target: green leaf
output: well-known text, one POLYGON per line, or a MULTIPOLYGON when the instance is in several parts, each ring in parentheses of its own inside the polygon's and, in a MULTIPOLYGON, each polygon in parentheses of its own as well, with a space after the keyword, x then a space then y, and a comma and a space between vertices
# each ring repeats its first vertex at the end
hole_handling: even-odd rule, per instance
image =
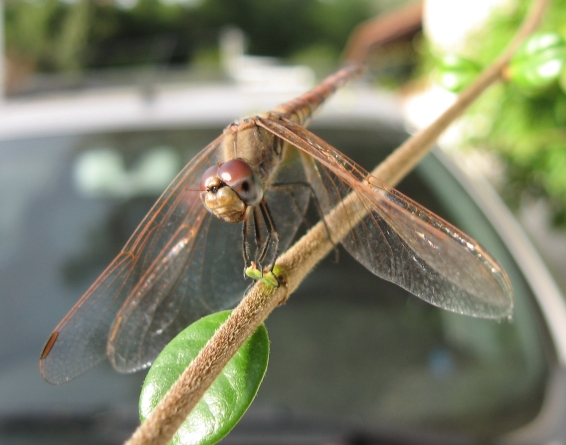
MULTIPOLYGON (((179 429, 171 443, 176 444, 214 444, 227 435, 240 419, 253 401, 266 371, 269 353, 269 343, 266 329, 262 324, 244 344, 229 362, 179 429)), ((228 317, 231 311, 224 311, 207 316, 192 324, 171 341, 154 362, 143 384, 139 404, 140 418, 143 423, 165 394, 214 333, 228 317)))
POLYGON ((536 94, 543 91, 559 79, 563 71, 566 60, 566 43, 559 33, 552 32, 538 32, 529 37, 517 51, 512 59, 506 72, 508 79, 518 86, 522 90, 528 94, 536 94))
POLYGON ((475 62, 465 58, 452 54, 448 54, 441 59, 436 76, 437 82, 444 88, 450 91, 457 93, 461 91, 473 82, 481 70, 481 67, 475 62))

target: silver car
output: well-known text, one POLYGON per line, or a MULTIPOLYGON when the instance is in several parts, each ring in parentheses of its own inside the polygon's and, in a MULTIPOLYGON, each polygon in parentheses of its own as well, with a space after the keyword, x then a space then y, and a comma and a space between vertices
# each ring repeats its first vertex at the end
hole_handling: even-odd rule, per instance
MULTIPOLYGON (((495 256, 511 277, 516 299, 513 319, 497 322, 465 317, 434 308, 399 288, 372 275, 343 251, 321 263, 284 306, 275 310, 266 323, 272 343, 268 373, 251 408, 223 444, 346 443, 437 444, 498 443, 505 444, 557 444, 566 442, 566 374, 566 308, 559 292, 518 225, 483 179, 469 176, 439 151, 433 152, 398 186, 401 191, 473 236, 495 256)), ((137 426, 137 398, 144 374, 118 375, 105 363, 66 385, 52 386, 43 381, 37 369, 38 356, 52 329, 117 253, 173 176, 232 120, 273 107, 303 91, 266 92, 233 85, 205 85, 156 87, 143 93, 134 88, 25 99, 6 104, 0 111, 0 281, 4 296, 0 302, 0 442, 4 444, 37 443, 121 444, 137 426)), ((408 137, 394 99, 361 84, 340 93, 312 123, 313 131, 369 170, 408 137)))

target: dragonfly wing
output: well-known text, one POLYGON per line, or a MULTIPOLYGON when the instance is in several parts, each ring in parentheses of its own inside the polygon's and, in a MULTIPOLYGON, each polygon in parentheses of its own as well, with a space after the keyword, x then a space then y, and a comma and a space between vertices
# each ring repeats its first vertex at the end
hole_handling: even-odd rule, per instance
MULTIPOLYGON (((505 273, 495 260, 475 240, 405 196, 372 176, 336 149, 304 128, 290 121, 261 118, 258 124, 301 149, 315 160, 315 169, 310 168, 310 177, 315 176, 313 187, 325 212, 336 206, 342 207, 346 213, 345 220, 351 231, 341 239, 342 244, 355 258, 376 275, 395 283, 426 301, 444 309, 459 313, 486 318, 501 318, 511 314, 513 303, 511 286, 505 273), (345 198, 353 191, 356 197, 351 200, 345 198)), ((338 229, 330 227, 331 232, 337 233, 338 229)))
MULTIPOLYGON (((165 231, 162 236, 167 242, 161 254, 145 272, 119 312, 110 331, 108 346, 108 355, 116 370, 128 372, 143 368, 150 364, 167 343, 181 330, 197 319, 212 312, 233 307, 241 298, 248 283, 243 278, 243 263, 241 234, 242 228, 240 224, 229 224, 200 209, 204 209, 199 197, 195 194, 190 197, 196 201, 189 206, 196 207, 184 216, 188 221, 175 226, 175 230, 165 231), (192 236, 197 231, 200 236, 192 236)), ((310 189, 303 187, 277 187, 278 184, 304 184, 306 180, 298 150, 290 146, 274 179, 274 185, 266 191, 266 198, 277 228, 281 249, 287 248, 302 220, 308 204, 310 189)))
MULTIPOLYGON (((119 371, 128 372, 143 368, 150 364, 167 343, 181 330, 197 319, 212 312, 232 307, 240 300, 247 284, 243 279, 241 225, 225 223, 205 210, 197 194, 184 196, 185 203, 171 206, 175 213, 187 207, 192 208, 168 219, 180 221, 186 217, 188 221, 175 225, 160 225, 158 229, 163 232, 155 242, 164 244, 160 255, 153 259, 151 266, 144 271, 115 318, 108 341, 108 355, 114 367, 119 371)), ((310 190, 303 187, 283 188, 272 187, 266 194, 280 238, 280 247, 284 249, 289 245, 306 211, 310 190)), ((276 183, 305 183, 305 177, 298 151, 292 146, 278 170, 275 179, 276 183)))
MULTIPOLYGON (((243 265, 241 249, 241 224, 227 224, 206 211, 198 209, 198 219, 192 218, 180 227, 171 236, 163 254, 143 276, 118 313, 110 332, 108 344, 108 355, 114 367, 120 372, 131 372, 148 366, 175 335, 199 318, 213 312, 231 307, 241 298, 247 284, 243 277, 243 265)), ((198 198, 200 208, 205 208, 198 198)))
POLYGON ((128 292, 135 285, 132 273, 134 260, 128 253, 121 253, 109 266, 55 329, 45 347, 39 362, 40 372, 47 381, 53 384, 59 384, 75 378, 100 362, 106 357, 106 348, 108 333, 114 318, 128 292))
MULTIPOLYGON (((215 162, 222 136, 208 146, 185 167, 159 199, 137 229, 122 251, 87 291, 55 329, 42 354, 39 365, 41 373, 47 381, 55 384, 64 382, 76 377, 97 364, 106 357, 109 334, 117 314, 126 300, 138 286, 139 282, 156 263, 167 256, 167 238, 177 231, 182 224, 189 225, 205 216, 207 212, 198 199, 198 186, 203 170, 215 162)), ((198 237, 198 233, 194 231, 189 233, 188 237, 198 237)), ((191 240, 184 240, 189 245, 191 240)))
POLYGON ((279 237, 279 252, 285 251, 290 244, 296 233, 298 228, 303 221, 308 205, 311 194, 301 157, 301 152, 293 146, 288 146, 285 151, 285 156, 277 170, 275 177, 265 193, 266 200, 269 206, 279 237))
POLYGON ((356 259, 373 272, 394 282, 433 305, 458 313, 487 318, 500 318, 509 316, 513 307, 511 286, 505 273, 493 258, 474 240, 443 220, 420 207, 415 207, 414 203, 395 191, 385 192, 380 186, 370 185, 368 189, 356 190, 369 214, 341 242, 356 259))

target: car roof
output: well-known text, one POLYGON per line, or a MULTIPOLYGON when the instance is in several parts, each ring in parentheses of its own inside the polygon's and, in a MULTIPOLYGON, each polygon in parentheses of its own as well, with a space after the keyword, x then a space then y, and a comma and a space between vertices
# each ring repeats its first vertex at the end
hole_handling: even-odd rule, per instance
MULTIPOLYGON (((189 126, 223 127, 236 120, 266 111, 305 92, 304 86, 291 87, 283 90, 270 88, 255 88, 251 85, 201 83, 197 84, 171 84, 146 87, 126 87, 95 89, 73 92, 60 92, 7 100, 0 107, 0 140, 68 134, 131 130, 150 128, 165 128, 189 126)), ((371 89, 361 83, 338 92, 335 97, 326 104, 317 119, 318 124, 330 123, 338 120, 346 120, 350 126, 357 121, 378 120, 399 126, 402 121, 399 104, 393 95, 371 89)))

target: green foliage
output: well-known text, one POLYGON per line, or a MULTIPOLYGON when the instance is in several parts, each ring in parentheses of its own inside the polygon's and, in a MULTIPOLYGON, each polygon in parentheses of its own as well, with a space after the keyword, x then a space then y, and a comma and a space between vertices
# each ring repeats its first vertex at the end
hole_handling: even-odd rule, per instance
POLYGON ((566 57, 566 44, 560 34, 553 32, 539 32, 529 37, 518 50, 512 59, 506 73, 508 79, 523 90, 527 95, 538 95, 546 89, 557 82, 564 68, 566 57))
POLYGON ((81 66, 81 59, 83 48, 87 45, 89 32, 89 24, 92 12, 89 0, 80 0, 73 4, 70 8, 61 26, 61 30, 56 39, 57 50, 55 54, 55 62, 58 67, 68 70, 78 70, 81 66))
POLYGON ((453 92, 459 92, 472 83, 479 73, 481 68, 478 64, 465 58, 452 54, 448 54, 441 59, 437 72, 437 82, 446 89, 453 92))
MULTIPOLYGON (((176 445, 198 444, 203 445, 216 443, 226 435, 241 418, 255 397, 266 370, 269 353, 269 342, 266 329, 262 324, 244 344, 230 361, 179 429, 171 442, 176 445)), ((230 310, 207 316, 192 324, 171 341, 161 353, 152 366, 143 384, 139 407, 142 422, 148 417, 165 394, 214 333, 229 316, 230 310)))
MULTIPOLYGON (((503 193, 510 204, 518 205, 525 194, 547 197, 555 213, 555 220, 566 227, 566 125, 566 75, 564 68, 565 55, 564 38, 566 31, 566 0, 554 0, 550 5, 539 32, 517 54, 506 73, 510 81, 490 89, 477 101, 468 113, 469 127, 466 144, 482 149, 488 148, 500 154, 507 164, 507 183, 503 193), (559 66, 562 78, 558 79, 557 72, 546 68, 559 66)), ((518 0, 515 8, 496 11, 476 35, 470 37, 463 51, 464 56, 485 66, 492 62, 510 41, 524 17, 531 2, 527 0, 518 0)))
POLYGON ((52 59, 55 51, 55 40, 54 29, 60 26, 62 6, 57 0, 46 0, 42 2, 29 2, 25 1, 8 3, 5 10, 6 26, 6 40, 8 48, 8 54, 16 52, 18 57, 33 61, 35 66, 47 66, 51 65, 48 61, 52 59), (17 46, 12 43, 17 41, 17 46))
POLYGON ((195 53, 201 54, 218 45, 218 36, 223 27, 236 26, 243 30, 248 40, 250 54, 290 58, 311 48, 325 48, 324 58, 333 53, 336 61, 353 27, 373 14, 371 0, 204 0, 187 4, 149 0, 140 0, 130 9, 118 8, 111 2, 99 2, 92 0, 69 2, 55 0, 7 2, 6 7, 6 41, 11 53, 27 59, 40 71, 60 71, 138 63, 146 64, 183 63, 191 62, 195 53))

